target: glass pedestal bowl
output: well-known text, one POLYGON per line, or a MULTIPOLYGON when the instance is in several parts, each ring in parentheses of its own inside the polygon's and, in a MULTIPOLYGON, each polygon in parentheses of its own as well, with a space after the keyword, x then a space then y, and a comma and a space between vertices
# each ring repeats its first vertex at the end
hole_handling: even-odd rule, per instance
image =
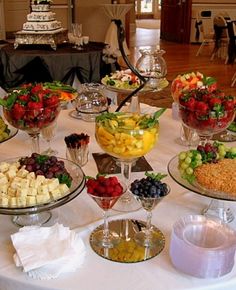
POLYGON ((212 138, 213 134, 217 134, 225 130, 230 124, 233 120, 235 115, 235 109, 228 109, 224 108, 220 111, 208 109, 204 110, 202 109, 192 108, 179 104, 179 114, 182 121, 186 126, 190 128, 195 130, 199 136, 200 140, 200 144, 204 145, 207 142, 212 138))
MULTIPOLYGON (((39 225, 43 225, 51 219, 52 215, 51 210, 67 203, 79 195, 83 189, 85 185, 85 177, 81 167, 74 163, 66 159, 61 158, 57 158, 60 162, 64 162, 65 168, 72 178, 72 182, 68 192, 62 195, 59 195, 53 199, 52 195, 47 202, 37 203, 31 205, 21 206, 18 204, 17 199, 15 204, 10 206, 9 203, 4 205, 1 199, 0 214, 3 214, 13 216, 13 223, 19 226, 39 225)), ((9 159, 4 161, 11 164, 17 162, 21 157, 9 159)))
POLYGON ((186 180, 187 179, 182 178, 181 173, 179 167, 179 159, 178 155, 171 159, 168 165, 168 171, 171 177, 179 184, 185 188, 200 195, 207 197, 212 199, 210 203, 207 207, 203 209, 201 213, 208 217, 212 218, 213 217, 219 219, 225 223, 229 223, 234 220, 234 215, 230 208, 226 205, 225 201, 236 201, 236 195, 220 191, 212 190, 202 186, 195 181, 191 183, 186 180))
POLYGON ((96 119, 96 123, 95 134, 97 142, 104 151, 115 158, 119 159, 121 167, 121 171, 127 190, 124 194, 118 201, 114 207, 115 210, 125 212, 134 211, 140 208, 140 204, 137 202, 128 188, 129 186, 132 163, 138 158, 143 156, 154 148, 158 136, 159 128, 158 122, 154 118, 147 114, 125 113, 118 112, 116 113, 108 113, 102 115, 96 119), (150 120, 154 120, 152 124, 147 125, 150 120))
POLYGON ((41 129, 46 128, 54 122, 58 116, 60 111, 60 103, 58 102, 57 104, 50 106, 40 108, 30 109, 25 109, 22 114, 16 112, 14 106, 9 109, 3 106, 3 113, 5 118, 9 124, 17 129, 24 131, 29 135, 31 139, 32 145, 31 151, 33 152, 40 153, 39 142, 39 136, 41 129))

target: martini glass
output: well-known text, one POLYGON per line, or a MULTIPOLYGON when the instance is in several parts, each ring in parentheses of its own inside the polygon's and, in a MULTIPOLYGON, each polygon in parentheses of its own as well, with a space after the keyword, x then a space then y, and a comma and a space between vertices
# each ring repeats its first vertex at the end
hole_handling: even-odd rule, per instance
POLYGON ((32 153, 40 153, 39 143, 39 139, 40 131, 45 128, 51 125, 55 121, 59 114, 60 110, 60 101, 59 103, 52 106, 45 107, 38 109, 26 109, 24 114, 21 119, 16 119, 15 115, 14 110, 3 107, 3 113, 5 118, 9 124, 16 128, 26 132, 29 136, 31 140, 31 149, 32 153))
POLYGON ((143 230, 136 233, 134 238, 137 243, 145 247, 155 247, 159 244, 160 240, 160 236, 158 231, 153 228, 151 223, 152 217, 152 212, 155 207, 159 204, 166 195, 170 192, 170 188, 168 186, 168 190, 164 196, 151 197, 147 197, 136 195, 134 195, 135 197, 142 206, 142 208, 146 211, 147 215, 146 226, 143 230))
MULTIPOLYGON (((218 134, 226 129, 234 119, 235 114, 235 110, 231 109, 227 110, 226 108, 217 116, 214 111, 210 110, 204 112, 195 108, 194 109, 190 109, 183 105, 179 104, 179 113, 183 123, 188 127, 192 129, 196 130, 200 140, 200 145, 204 145, 211 140, 214 134, 218 134)), ((222 202, 220 202, 216 199, 212 199, 209 206, 203 210, 203 214, 207 216, 215 216, 220 218, 228 222, 232 221, 233 214, 229 208, 225 208, 225 204, 222 202)))
POLYGON ((123 196, 119 200, 114 208, 114 210, 125 212, 135 211, 140 209, 140 204, 137 202, 128 188, 130 182, 131 168, 134 161, 143 156, 154 148, 158 136, 159 128, 158 122, 149 115, 145 114, 131 113, 117 112, 112 114, 108 113, 102 114, 101 118, 96 118, 96 125, 95 134, 97 142, 104 151, 113 157, 117 158, 120 163, 122 177, 127 189, 123 196), (147 126, 147 120, 154 120, 152 126, 147 126))
MULTIPOLYGON (((92 199, 96 202, 99 207, 103 210, 104 226, 102 230, 95 231, 92 236, 92 243, 93 243, 97 246, 105 248, 112 248, 119 243, 120 239, 119 235, 118 234, 114 232, 109 230, 109 226, 108 219, 109 210, 113 207, 120 197, 121 195, 115 196, 99 196, 88 193, 92 199)), ((124 190, 122 193, 123 194, 124 190)))

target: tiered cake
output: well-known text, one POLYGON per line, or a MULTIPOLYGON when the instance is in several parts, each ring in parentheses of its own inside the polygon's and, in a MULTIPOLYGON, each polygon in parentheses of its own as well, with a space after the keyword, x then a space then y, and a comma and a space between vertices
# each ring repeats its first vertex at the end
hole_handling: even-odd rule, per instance
POLYGON ((27 22, 23 24, 23 31, 45 32, 52 31, 57 31, 62 29, 61 22, 57 21, 55 17, 55 13, 51 12, 50 10, 50 6, 49 4, 40 4, 45 2, 48 2, 44 0, 44 1, 33 1, 32 5, 31 6, 32 11, 31 13, 27 15, 27 22), (37 2, 41 3, 37 5, 37 2))
POLYGON ((27 16, 27 21, 23 25, 23 29, 16 33, 16 37, 14 47, 17 48, 19 44, 48 44, 54 49, 56 49, 57 45, 67 40, 67 30, 63 29, 61 25, 61 22, 56 20, 55 13, 52 12, 50 8, 51 0, 32 0, 31 5, 31 12, 27 16))

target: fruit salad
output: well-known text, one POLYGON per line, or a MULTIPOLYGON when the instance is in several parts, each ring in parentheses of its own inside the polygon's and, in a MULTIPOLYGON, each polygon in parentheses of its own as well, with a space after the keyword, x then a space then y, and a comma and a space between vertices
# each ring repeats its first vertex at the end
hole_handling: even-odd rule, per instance
POLYGON ((122 159, 131 159, 143 156, 147 153, 155 146, 156 140, 158 136, 159 128, 158 118, 166 109, 161 109, 153 115, 132 113, 125 113, 121 112, 115 113, 105 113, 101 115, 96 118, 96 139, 98 143, 104 151, 113 156, 122 159))
POLYGON ((216 80, 212 77, 206 76, 203 74, 199 72, 191 72, 189 73, 183 74, 179 74, 172 82, 171 89, 171 93, 173 98, 175 102, 179 103, 179 97, 186 92, 201 88, 207 90, 208 92, 212 92, 216 90, 217 88, 217 84, 216 80))
POLYGON ((198 89, 186 92, 179 97, 179 110, 180 116, 184 124, 193 129, 196 129, 199 135, 209 135, 220 132, 228 127, 229 124, 233 121, 235 113, 236 103, 236 98, 233 96, 227 96, 223 93, 218 91, 210 92, 208 90, 200 88, 198 89))
POLYGON ((3 107, 3 112, 6 119, 11 125, 18 129, 25 130, 30 133, 34 133, 47 126, 55 120, 59 113, 60 109, 60 101, 58 95, 49 89, 45 89, 41 83, 37 84, 25 84, 19 87, 12 90, 5 98, 0 100, 0 103, 3 107))

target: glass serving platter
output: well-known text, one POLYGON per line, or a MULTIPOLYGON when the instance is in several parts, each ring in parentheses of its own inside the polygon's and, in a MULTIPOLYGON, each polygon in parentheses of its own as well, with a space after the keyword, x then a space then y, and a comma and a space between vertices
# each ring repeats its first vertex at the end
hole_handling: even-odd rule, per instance
MULTIPOLYGON (((72 178, 72 183, 68 193, 57 199, 52 199, 45 203, 38 204, 30 206, 22 207, 6 207, 0 206, 0 214, 10 215, 13 216, 13 222, 19 226, 34 225, 41 225, 49 221, 52 215, 49 211, 67 203, 72 200, 80 194, 84 188, 85 184, 85 176, 80 166, 73 162, 63 158, 56 158, 60 161, 63 161, 66 169, 72 178)), ((3 161, 10 163, 17 162, 21 157, 9 159, 3 161)))
MULTIPOLYGON (((106 79, 105 79, 104 77, 101 81, 101 82, 106 88, 107 89, 114 92, 118 93, 129 94, 133 92, 134 90, 138 88, 138 86, 136 87, 127 87, 127 83, 125 88, 124 86, 123 86, 121 81, 118 82, 114 84, 114 86, 106 84, 106 79)), ((157 89, 153 88, 152 88, 148 86, 145 86, 143 89, 138 92, 138 94, 143 93, 154 91, 157 89)), ((166 79, 163 79, 159 88, 158 87, 158 91, 163 89, 167 87, 169 83, 166 79)))
POLYGON ((15 128, 8 124, 9 125, 7 125, 10 131, 8 138, 4 139, 5 140, 0 141, 0 143, 3 143, 11 139, 18 133, 18 129, 15 128))
POLYGON ((171 159, 168 165, 168 171, 171 177, 180 185, 198 194, 212 198, 221 200, 230 201, 236 201, 236 192, 235 195, 231 195, 227 193, 213 190, 205 188, 196 182, 193 182, 193 184, 191 184, 186 180, 181 177, 180 172, 178 168, 178 155, 171 159))

